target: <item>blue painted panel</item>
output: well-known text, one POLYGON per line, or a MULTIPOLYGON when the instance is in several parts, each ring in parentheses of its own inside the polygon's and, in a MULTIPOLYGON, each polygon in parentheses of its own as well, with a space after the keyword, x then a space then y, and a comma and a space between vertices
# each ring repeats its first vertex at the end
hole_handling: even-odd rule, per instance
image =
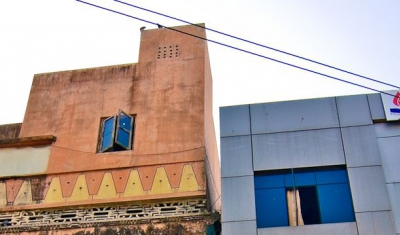
POLYGON ((355 221, 355 217, 352 202, 349 186, 346 182, 342 184, 318 185, 317 187, 320 206, 321 222, 325 223, 350 222, 355 221))
POLYGON ((316 181, 315 174, 314 172, 300 172, 296 173, 295 171, 294 176, 295 174, 295 183, 296 187, 299 186, 307 186, 316 185, 316 181))
POLYGON ((263 189, 255 190, 256 211, 257 225, 258 228, 275 227, 284 226, 288 226, 287 204, 286 199, 286 192, 285 188, 275 188, 273 189, 263 189))
POLYGON ((337 169, 339 170, 330 170, 320 171, 316 173, 316 176, 317 184, 325 184, 340 183, 344 183, 348 182, 348 180, 347 171, 343 169, 344 170, 337 169))
POLYGON ((105 151, 113 146, 114 139, 113 141, 114 135, 115 121, 115 117, 112 117, 104 121, 103 129, 103 133, 101 147, 101 151, 105 151))
POLYGON ((124 129, 130 132, 132 127, 131 126, 132 121, 132 117, 128 116, 121 112, 119 116, 119 126, 124 129))
POLYGON ((255 189, 271 188, 284 187, 284 175, 278 174, 280 175, 266 175, 256 176, 254 177, 255 185, 255 189))
POLYGON ((122 128, 118 128, 117 133, 117 138, 116 142, 120 145, 126 149, 129 149, 130 147, 130 132, 128 132, 122 128))

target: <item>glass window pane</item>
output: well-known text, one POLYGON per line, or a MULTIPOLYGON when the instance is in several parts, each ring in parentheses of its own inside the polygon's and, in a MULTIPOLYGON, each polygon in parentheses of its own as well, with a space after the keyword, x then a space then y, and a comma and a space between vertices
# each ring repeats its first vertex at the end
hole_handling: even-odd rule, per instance
POLYGON ((120 127, 129 132, 131 132, 132 127, 131 125, 132 121, 132 117, 129 116, 122 112, 120 112, 119 119, 119 127, 120 127))
POLYGON ((301 214, 305 225, 315 224, 319 224, 321 223, 320 218, 317 195, 317 191, 315 187, 302 187, 298 188, 300 200, 298 201, 300 202, 301 214))
POLYGON ((261 189, 255 190, 256 213, 257 221, 257 228, 275 227, 284 226, 288 226, 287 204, 286 199, 286 188, 274 188, 272 189, 261 189))
POLYGON ((343 184, 318 185, 318 194, 320 206, 321 218, 321 223, 351 222, 355 221, 353 207, 350 190, 348 183, 341 183, 343 184))
POLYGON ((105 120, 104 122, 103 129, 103 133, 101 147, 101 152, 103 152, 107 150, 113 146, 113 142, 115 121, 115 117, 111 117, 111 118, 105 120))
POLYGON ((122 147, 126 149, 130 149, 130 133, 121 128, 118 128, 117 133, 116 139, 116 143, 117 143, 122 147))
MULTIPOLYGON (((295 172, 294 174, 295 178, 295 182, 294 182, 296 187, 299 186, 309 186, 316 185, 315 173, 313 172, 295 172)), ((285 175, 285 186, 288 187, 293 187, 293 178, 291 174, 287 174, 289 175, 285 175)))
POLYGON ((334 169, 332 170, 327 170, 321 171, 316 173, 317 183, 320 184, 342 183, 344 183, 348 182, 348 180, 347 173, 345 169, 334 169))
POLYGON ((282 175, 260 175, 254 177, 255 185, 255 189, 269 188, 284 187, 284 176, 282 175))

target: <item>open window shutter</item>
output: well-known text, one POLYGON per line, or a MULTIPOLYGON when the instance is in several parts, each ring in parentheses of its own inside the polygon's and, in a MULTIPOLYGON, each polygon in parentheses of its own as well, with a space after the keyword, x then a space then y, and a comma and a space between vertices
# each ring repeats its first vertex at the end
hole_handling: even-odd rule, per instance
POLYGON ((121 147, 128 150, 131 149, 132 145, 132 141, 133 123, 134 118, 121 110, 119 110, 117 125, 115 143, 119 145, 121 147))
POLYGON ((113 148, 115 132, 116 118, 117 117, 112 117, 108 118, 103 121, 102 130, 102 139, 100 148, 100 152, 105 152, 113 148))

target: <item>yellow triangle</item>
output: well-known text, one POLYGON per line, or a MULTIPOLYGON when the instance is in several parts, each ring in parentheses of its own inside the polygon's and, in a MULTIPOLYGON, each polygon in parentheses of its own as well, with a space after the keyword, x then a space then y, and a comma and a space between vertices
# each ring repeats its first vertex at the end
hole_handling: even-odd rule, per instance
POLYGON ((89 200, 90 198, 89 191, 88 193, 88 188, 85 175, 79 175, 76 182, 71 195, 68 199, 67 197, 67 201, 76 201, 89 200))
POLYGON ((54 177, 51 182, 48 191, 44 200, 43 199, 43 203, 51 203, 64 202, 65 200, 62 195, 61 187, 61 183, 60 182, 59 177, 54 177))
POLYGON ((123 194, 123 197, 128 197, 145 195, 146 193, 143 189, 143 187, 140 179, 139 174, 137 170, 132 170, 130 173, 125 190, 123 194))
POLYGON ((7 198, 6 189, 6 184, 4 182, 0 182, 0 207, 5 206, 7 205, 7 201, 6 196, 7 198))
POLYGON ((149 193, 150 194, 162 194, 171 193, 173 192, 171 187, 166 173, 164 167, 158 167, 156 172, 155 177, 153 182, 152 187, 149 193))
POLYGON ((177 191, 177 192, 181 192, 196 191, 199 189, 199 186, 194 173, 193 169, 191 165, 185 165, 183 169, 183 172, 181 178, 180 185, 177 191))
POLYGON ((98 191, 98 194, 93 196, 93 199, 100 199, 117 198, 117 195, 114 183, 112 176, 112 174, 108 172, 104 174, 103 179, 98 191))
POLYGON ((26 205, 31 204, 33 203, 32 198, 31 184, 29 180, 25 180, 22 185, 14 201, 13 205, 26 205))

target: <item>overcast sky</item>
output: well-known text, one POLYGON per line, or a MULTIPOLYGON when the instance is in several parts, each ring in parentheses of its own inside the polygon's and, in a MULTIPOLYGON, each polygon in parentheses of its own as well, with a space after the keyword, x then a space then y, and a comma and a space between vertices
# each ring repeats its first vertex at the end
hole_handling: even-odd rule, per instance
MULTIPOLYGON (((130 3, 195 23, 206 23, 207 27, 275 48, 306 57, 382 81, 400 86, 400 0, 337 0, 333 1, 309 0, 269 0, 225 1, 205 0, 201 1, 167 0, 125 0, 130 3)), ((140 27, 155 28, 153 25, 98 9, 73 0, 38 0, 34 1, 22 0, 0 1, 0 124, 22 122, 34 74, 57 71, 137 62, 140 36, 140 27)), ((372 92, 261 58, 209 43, 209 49, 214 85, 214 117, 218 129, 218 107, 232 105, 366 93, 372 92)), ((380 90, 388 90, 393 88, 373 83, 351 76, 285 56, 212 33, 207 31, 208 38, 214 40, 321 72, 380 90)), ((90 2, 168 26, 184 24, 122 5, 111 0, 91 0, 90 2)))

